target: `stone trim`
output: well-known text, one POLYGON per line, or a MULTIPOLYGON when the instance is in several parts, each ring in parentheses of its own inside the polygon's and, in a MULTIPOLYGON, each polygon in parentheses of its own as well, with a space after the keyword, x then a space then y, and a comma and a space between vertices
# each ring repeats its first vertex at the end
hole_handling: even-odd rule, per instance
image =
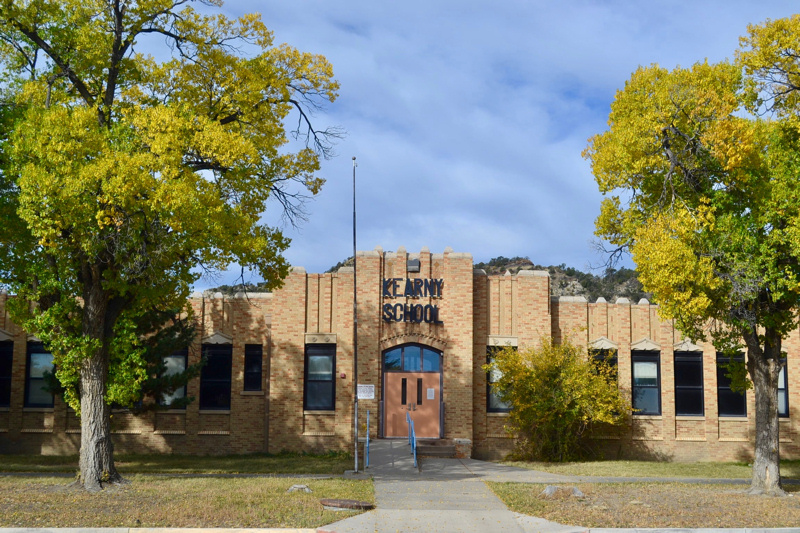
POLYGON ((219 332, 214 332, 213 334, 203 338, 202 340, 202 344, 207 344, 222 345, 233 344, 233 337, 219 332))
POLYGON ((592 349, 601 350, 617 350, 619 347, 619 345, 611 340, 604 336, 602 336, 594 340, 589 343, 589 347, 592 349))
POLYGON ((503 347, 505 346, 518 347, 518 337, 514 336, 507 336, 489 335, 487 339, 487 346, 499 346, 503 347))
POLYGON ((631 350, 652 351, 661 351, 661 346, 648 338, 643 338, 638 341, 631 344, 631 350))
POLYGON ((2 329, 0 329, 0 341, 9 341, 13 340, 13 335, 10 333, 2 329))
POLYGON ((684 340, 680 342, 673 345, 673 350, 677 352, 702 352, 704 348, 692 342, 686 337, 684 340))
POLYGON ((337 333, 305 333, 305 344, 337 344, 337 333))

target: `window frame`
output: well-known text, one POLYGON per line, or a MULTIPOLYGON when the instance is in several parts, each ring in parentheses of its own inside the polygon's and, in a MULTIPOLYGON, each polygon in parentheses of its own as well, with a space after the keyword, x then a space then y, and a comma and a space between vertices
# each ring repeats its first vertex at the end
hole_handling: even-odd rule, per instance
POLYGON ((0 373, 0 388, 0 407, 10 407, 12 378, 13 374, 13 353, 14 343, 10 340, 5 341, 0 341, 0 373), (7 369, 7 373, 4 373, 4 369, 7 369))
POLYGON ((748 416, 747 411, 747 397, 746 392, 737 393, 731 390, 731 378, 725 376, 726 370, 719 363, 727 363, 731 361, 745 362, 745 358, 744 353, 739 353, 731 357, 718 351, 716 356, 717 392, 717 413, 719 417, 730 418, 745 418, 748 416), (722 403, 720 400, 721 393, 733 395, 738 394, 742 397, 741 404, 743 409, 741 413, 723 413, 721 409, 722 403))
MULTIPOLYGON (((48 350, 46 350, 42 342, 28 342, 26 348, 26 362, 25 381, 24 404, 24 408, 53 408, 55 395, 50 392, 50 401, 46 403, 42 402, 32 402, 30 396, 35 382, 39 382, 43 385, 45 384, 44 371, 42 377, 31 377, 31 356, 35 354, 38 355, 49 355, 51 363, 50 370, 51 374, 56 370, 52 362, 52 353, 48 350)), ((43 386, 37 387, 46 392, 43 386)))
POLYGON ((639 409, 632 414, 640 416, 661 416, 663 411, 662 402, 660 351, 654 350, 631 350, 631 405, 633 409, 639 409), (641 389, 646 390, 656 389, 657 392, 658 406, 656 411, 644 411, 636 406, 636 391, 641 389), (656 385, 636 385, 636 371, 637 363, 655 363, 656 367, 656 385))
MULTIPOLYGON (((486 374, 486 409, 487 413, 509 413, 511 410, 511 406, 505 402, 504 403, 492 389, 492 384, 498 380, 492 380, 492 371, 488 371, 486 374), (493 398, 495 404, 493 406, 493 398)), ((493 361, 495 353, 506 348, 505 346, 487 346, 487 354, 486 358, 487 364, 491 364, 493 361)), ((511 347, 516 351, 517 347, 511 347)))
POLYGON ((595 369, 597 369, 597 365, 601 363, 605 363, 614 369, 614 379, 618 384, 619 376, 618 351, 616 348, 589 348, 589 357, 595 369))
POLYGON ((263 345, 259 344, 245 344, 244 350, 243 391, 263 391, 263 345), (257 372, 248 370, 251 362, 257 359, 258 368, 257 372))
POLYGON ((323 344, 305 344, 304 364, 303 409, 306 411, 335 411, 336 405, 336 365, 337 345, 333 343, 327 343, 323 344), (320 379, 317 377, 310 378, 309 369, 309 363, 310 357, 327 357, 331 360, 329 379, 320 379), (316 389, 322 389, 322 396, 330 396, 324 398, 324 403, 309 405, 309 401, 310 395, 320 391, 316 389), (330 391, 325 391, 323 386, 317 386, 314 384, 329 384, 330 391))
POLYGON ((384 350, 381 355, 381 367, 383 372, 401 372, 442 373, 443 361, 442 356, 442 352, 430 346, 418 343, 407 343, 384 350), (406 369, 406 348, 419 348, 419 357, 420 369, 406 369), (386 369, 386 355, 396 350, 400 350, 399 368, 386 369), (427 351, 436 355, 438 368, 434 370, 425 370, 425 352, 427 351))
POLYGON ((783 364, 781 371, 778 377, 778 414, 779 418, 789 418, 790 416, 789 396, 788 389, 788 362, 784 353, 781 359, 783 364), (785 412, 780 409, 781 403, 780 401, 781 391, 784 395, 786 411, 785 412), (783 378, 781 381, 781 374, 783 378))
MULTIPOLYGON (((163 395, 158 400, 159 405, 165 406, 170 409, 176 409, 185 410, 186 406, 173 407, 171 404, 176 400, 185 398, 187 395, 187 385, 184 386, 174 391, 170 396, 171 398, 169 403, 167 403, 163 395)), ((171 354, 163 358, 163 360, 170 358, 176 358, 183 357, 183 372, 185 372, 188 365, 188 347, 181 350, 177 350, 171 354)), ((178 372, 167 372, 163 375, 168 376, 178 372)))
POLYGON ((703 380, 703 352, 699 351, 677 351, 673 353, 675 409, 676 416, 693 416, 700 417, 705 416, 704 381, 703 380), (679 375, 685 375, 685 371, 679 372, 678 367, 680 363, 687 363, 699 366, 699 385, 695 385, 679 384, 679 375), (680 412, 679 399, 696 395, 699 390, 700 397, 700 412, 680 412))
POLYGON ((201 370, 199 392, 199 410, 206 411, 218 410, 219 411, 230 410, 231 404, 232 350, 232 344, 202 344, 202 357, 205 362, 201 370), (210 375, 212 366, 210 365, 212 357, 222 360, 222 367, 227 366, 227 375, 218 376, 210 375), (227 395, 218 393, 210 394, 209 390, 220 386, 220 391, 227 389, 227 395), (216 398, 222 399, 227 397, 227 402, 216 400, 216 398))

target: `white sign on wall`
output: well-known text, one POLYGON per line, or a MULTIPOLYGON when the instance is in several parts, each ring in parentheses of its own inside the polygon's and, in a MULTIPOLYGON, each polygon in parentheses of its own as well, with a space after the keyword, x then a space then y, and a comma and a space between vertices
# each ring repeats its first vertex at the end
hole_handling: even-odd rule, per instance
POLYGON ((357 384, 357 399, 362 400, 373 400, 375 397, 375 386, 370 384, 357 384))

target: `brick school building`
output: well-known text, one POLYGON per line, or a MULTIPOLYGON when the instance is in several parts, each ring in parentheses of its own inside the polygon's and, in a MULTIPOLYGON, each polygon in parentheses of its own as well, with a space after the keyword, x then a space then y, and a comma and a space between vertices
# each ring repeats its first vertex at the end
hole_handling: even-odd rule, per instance
MULTIPOLYGON (((369 410, 371 438, 406 437, 406 412, 413 416, 419 437, 452 441, 460 454, 495 458, 513 449, 513 439, 504 431, 509 410, 490 392, 487 373, 482 369, 494 346, 530 347, 546 337, 559 341, 569 335, 576 343, 617 358, 619 386, 632 396, 637 409, 629 425, 595 437, 607 456, 679 460, 745 460, 752 456, 755 423, 754 394, 733 392, 711 344, 691 342, 658 316, 657 307, 644 301, 589 302, 579 297, 551 298, 549 273, 524 269, 515 275, 488 276, 474 267, 470 253, 385 251, 377 250, 357 253, 358 349, 359 420, 362 430, 369 410)), ((116 452, 154 452, 192 454, 353 450, 354 348, 354 269, 345 267, 334 273, 312 274, 295 267, 281 289, 269 294, 194 295, 191 300, 199 332, 195 344, 167 358, 167 369, 180 369, 207 357, 201 376, 174 394, 196 398, 186 409, 168 409, 136 415, 116 409, 111 417, 116 452)), ((0 295, 0 453, 77 454, 81 421, 60 399, 42 390, 44 372, 52 369, 52 358, 43 345, 10 322, 6 310, 7 295, 0 295)), ((781 449, 783 458, 800 458, 800 439, 794 406, 800 405, 800 340, 796 331, 785 342, 787 361, 779 390, 781 449)))

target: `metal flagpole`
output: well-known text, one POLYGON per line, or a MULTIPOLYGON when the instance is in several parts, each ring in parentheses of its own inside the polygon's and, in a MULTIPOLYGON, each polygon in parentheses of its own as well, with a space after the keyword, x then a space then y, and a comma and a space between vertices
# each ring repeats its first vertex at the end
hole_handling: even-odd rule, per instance
POLYGON ((354 279, 353 301, 354 311, 353 340, 353 370, 354 392, 354 421, 355 473, 359 472, 358 437, 358 363, 357 355, 358 351, 357 332, 358 321, 357 298, 357 280, 356 239, 356 169, 357 165, 355 156, 352 157, 353 163, 353 257, 354 279))

